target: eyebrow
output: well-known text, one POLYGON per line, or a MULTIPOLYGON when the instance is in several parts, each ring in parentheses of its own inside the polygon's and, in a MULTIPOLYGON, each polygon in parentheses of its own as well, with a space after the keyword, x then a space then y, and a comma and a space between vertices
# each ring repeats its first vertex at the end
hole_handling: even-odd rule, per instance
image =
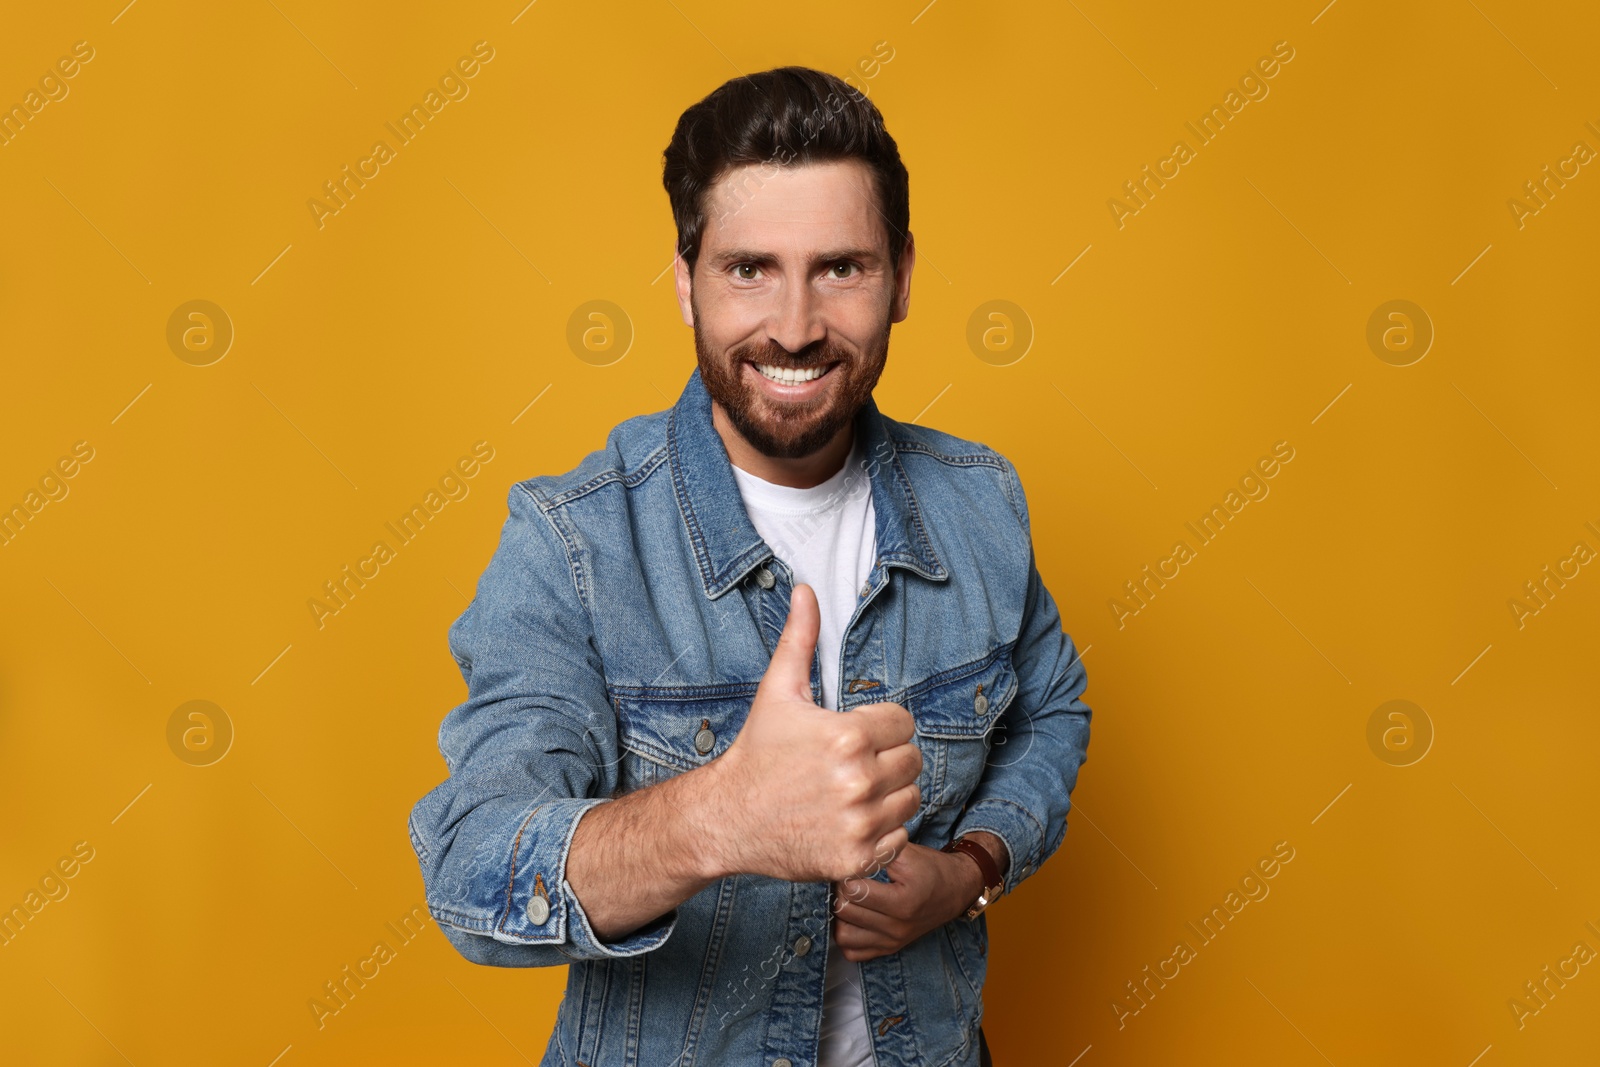
MULTIPOLYGON (((751 263, 764 266, 777 264, 778 257, 772 253, 744 248, 734 248, 717 253, 710 258, 713 265, 720 268, 736 263, 751 263)), ((844 260, 854 259, 869 264, 877 264, 881 258, 875 250, 864 248, 841 248, 817 253, 808 265, 812 269, 844 260)))

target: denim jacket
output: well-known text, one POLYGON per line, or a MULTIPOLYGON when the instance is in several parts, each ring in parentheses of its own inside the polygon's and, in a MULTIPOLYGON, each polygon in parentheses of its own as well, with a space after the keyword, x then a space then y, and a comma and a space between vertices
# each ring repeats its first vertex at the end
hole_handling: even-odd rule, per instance
MULTIPOLYGON (((716 759, 737 736, 787 617, 792 575, 750 522, 697 369, 671 409, 626 419, 573 471, 514 484, 499 545, 448 642, 469 688, 466 700, 443 717, 438 742, 450 776, 413 806, 408 825, 430 912, 454 948, 474 963, 509 967, 572 966, 541 1065, 816 1067, 823 1000, 832 886, 741 874, 716 881, 667 914, 614 941, 597 937, 564 874, 575 826, 589 808, 716 759)), ((1026 500, 1013 464, 989 447, 884 416, 870 398, 856 416, 875 511, 876 559, 842 640, 839 710, 890 700, 911 712, 923 761, 920 810, 906 825, 911 841, 935 848, 971 830, 995 833, 1010 851, 1009 894, 1058 849, 1090 729, 1085 670, 1035 566, 1026 500)), ((986 963, 986 915, 946 923, 894 953, 861 963, 866 1015, 879 1065, 976 1065, 986 963)), ((813 694, 820 700, 820 666, 813 660, 813 694)))

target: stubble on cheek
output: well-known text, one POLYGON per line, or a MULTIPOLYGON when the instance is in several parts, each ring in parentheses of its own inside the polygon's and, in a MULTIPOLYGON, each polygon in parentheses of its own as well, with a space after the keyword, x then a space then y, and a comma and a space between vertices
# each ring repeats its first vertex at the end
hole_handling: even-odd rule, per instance
POLYGON ((759 452, 777 458, 800 458, 826 445, 842 427, 850 422, 872 393, 886 362, 890 325, 886 318, 882 332, 869 349, 856 353, 830 340, 799 352, 801 365, 838 363, 829 374, 838 378, 817 402, 786 403, 772 399, 748 376, 760 372, 743 368, 748 360, 793 366, 797 359, 775 343, 745 342, 716 351, 707 339, 699 306, 691 297, 697 358, 708 393, 721 406, 736 429, 759 452))

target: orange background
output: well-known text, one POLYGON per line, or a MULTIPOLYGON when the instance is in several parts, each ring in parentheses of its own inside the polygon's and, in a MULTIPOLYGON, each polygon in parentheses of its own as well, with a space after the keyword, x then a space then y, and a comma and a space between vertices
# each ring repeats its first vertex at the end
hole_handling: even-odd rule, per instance
POLYGON ((465 691, 444 639, 496 544, 511 482, 573 467, 620 419, 671 404, 694 362, 666 274, 674 238, 659 161, 679 112, 730 76, 797 62, 852 76, 883 109, 911 173, 916 283, 876 398, 885 412, 989 443, 1017 461, 1030 497, 1040 566, 1087 664, 1094 732, 1065 846, 1047 867, 994 909, 986 1026, 998 1063, 1553 1064, 1590 1057, 1600 1029, 1600 969, 1591 961, 1519 1020, 1509 1003, 1582 943, 1599 951, 1600 861, 1594 834, 1599 577, 1586 565, 1522 624, 1507 603, 1582 543, 1600 551, 1593 307, 1600 178, 1591 162, 1521 223, 1507 203, 1581 141, 1600 150, 1594 6, 1473 2, 1244 4, 1229 12, 1104 4, 821 3, 776 18, 746 3, 319 5, 296 0, 230 5, 114 0, 9 11, 0 44, 0 102, 19 102, 78 40, 94 55, 0 152, 8 254, 0 259, 0 506, 22 503, 80 440, 94 452, 0 551, 1 908, 21 904, 64 856, 74 873, 0 951, 7 1060, 80 1064, 538 1062, 565 973, 485 969, 462 961, 431 925, 403 946, 387 929, 423 902, 404 823, 411 804, 445 775, 435 731, 465 691), (495 456, 349 604, 319 627, 306 604, 480 440, 495 456), (494 50, 467 87, 320 229, 307 205, 480 40, 494 50), (1269 486, 1122 626, 1109 605, 1280 440, 1295 450, 1269 486), (1282 40, 1294 59, 1120 229, 1108 204, 1282 40), (1368 346, 1368 318, 1391 299, 1420 307, 1436 336, 1419 362, 1368 346), (1188 931, 1282 840, 1295 855, 1210 945, 1188 931), (570 346, 569 317, 591 299, 617 304, 632 340, 621 359, 570 346), (320 1030, 307 1003, 382 938, 396 956, 320 1030), (168 343, 168 319, 191 299, 220 307, 235 335, 218 354, 168 343), (1197 954, 1140 1008, 1127 988, 1183 937, 1197 954), (973 314, 994 299, 1017 307, 991 344, 969 344, 973 314), (172 716, 196 699, 221 710, 186 743, 172 716), (1369 721, 1392 699, 1415 704, 1410 720, 1369 721))

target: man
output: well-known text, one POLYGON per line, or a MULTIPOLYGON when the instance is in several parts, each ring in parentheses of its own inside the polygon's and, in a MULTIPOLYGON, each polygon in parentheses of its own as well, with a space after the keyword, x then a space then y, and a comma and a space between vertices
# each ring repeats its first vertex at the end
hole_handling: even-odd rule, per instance
POLYGON ((466 959, 496 966, 573 965, 542 1065, 969 1065, 989 1062, 980 1025, 987 942, 984 907, 1034 873, 1059 847, 1089 732, 1084 669, 1035 567, 1026 501, 1013 465, 990 447, 883 417, 870 395, 886 362, 890 325, 907 317, 913 264, 907 173, 874 105, 834 76, 793 66, 733 80, 684 113, 666 152, 664 178, 678 228, 677 295, 699 362, 672 409, 625 420, 575 470, 514 485, 500 545, 449 640, 470 692, 442 723, 439 742, 451 776, 417 803, 409 822, 432 916, 466 959))

